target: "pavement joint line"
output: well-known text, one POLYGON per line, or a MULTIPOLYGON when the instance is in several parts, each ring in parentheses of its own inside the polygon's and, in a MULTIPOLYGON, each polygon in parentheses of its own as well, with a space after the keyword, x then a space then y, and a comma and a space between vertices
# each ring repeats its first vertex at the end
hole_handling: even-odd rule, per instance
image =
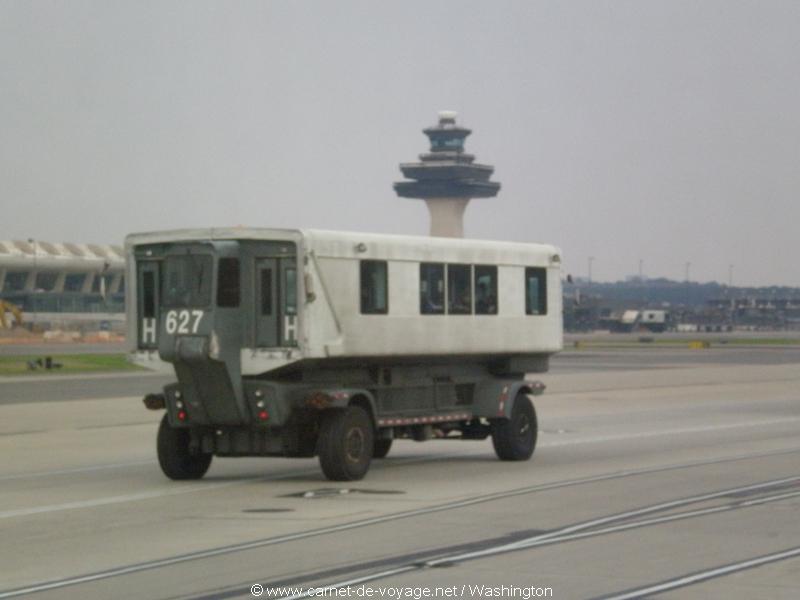
POLYGON ((669 465, 653 468, 619 471, 606 474, 582 478, 545 483, 509 491, 483 495, 431 507, 410 510, 317 529, 188 553, 171 557, 109 569, 104 571, 52 581, 36 583, 28 586, 4 591, 0 591, 0 599, 13 597, 95 581, 196 560, 328 534, 406 518, 450 510, 510 497, 576 485, 598 482, 633 476, 651 474, 673 470, 733 462, 796 453, 800 448, 792 448, 778 451, 773 451, 678 464, 669 465))
MULTIPOLYGON (((623 531, 701 516, 726 512, 733 510, 766 504, 800 496, 800 491, 779 494, 741 502, 736 502, 714 507, 690 511, 617 525, 599 529, 563 535, 529 543, 525 543, 509 551, 518 550, 537 547, 554 543, 574 540, 623 531)), ((455 562, 450 558, 448 562, 455 562)))
MULTIPOLYGON (((721 506, 697 510, 618 525, 594 531, 581 531, 602 522, 608 522, 660 510, 664 507, 672 507, 699 502, 746 490, 761 489, 790 481, 799 481, 800 477, 793 477, 729 489, 634 510, 571 526, 508 544, 504 544, 473 552, 445 556, 435 559, 396 567, 357 578, 314 587, 317 589, 334 590, 391 576, 400 572, 451 565, 459 562, 494 556, 500 554, 606 534, 699 516, 724 512, 740 508, 773 502, 800 495, 800 491, 780 494, 747 501, 731 503, 721 506)), ((282 600, 299 600, 313 596, 313 592, 308 591, 303 593, 283 597, 282 600)), ((642 596, 625 596, 619 598, 638 598, 642 596)), ((300 588, 298 584, 285 587, 300 588)))
MULTIPOLYGON (((692 496, 655 504, 578 523, 526 539, 484 550, 448 557, 447 562, 455 562, 488 556, 526 547, 544 540, 559 537, 617 521, 709 500, 740 492, 762 489, 785 483, 800 481, 800 475, 734 488, 730 488, 710 493, 692 496)), ((428 566, 435 566, 437 561, 432 561, 428 566)))
POLYGON ((768 564, 800 556, 800 547, 796 547, 757 557, 704 570, 663 581, 659 583, 613 594, 597 597, 596 600, 626 600, 644 597, 647 594, 658 594, 734 573, 768 564))

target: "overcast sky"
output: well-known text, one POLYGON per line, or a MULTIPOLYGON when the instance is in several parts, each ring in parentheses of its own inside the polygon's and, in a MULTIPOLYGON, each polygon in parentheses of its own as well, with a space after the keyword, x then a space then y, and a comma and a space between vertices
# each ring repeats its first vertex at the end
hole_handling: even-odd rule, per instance
POLYGON ((428 147, 420 129, 435 122, 438 109, 453 109, 472 131, 466 149, 493 166, 502 188, 498 198, 473 200, 465 215, 467 237, 549 242, 562 246, 567 272, 585 277, 588 257, 594 255, 593 278, 611 281, 637 272, 642 259, 645 275, 683 279, 687 260, 691 279, 727 281, 731 263, 735 284, 800 284, 800 1, 578 2, 369 2, 112 2, 0 1, 0 239, 120 243, 128 232, 181 227, 235 225, 325 228, 427 235, 428 215, 423 202, 397 198, 390 185, 401 177, 397 163, 412 161, 428 147))

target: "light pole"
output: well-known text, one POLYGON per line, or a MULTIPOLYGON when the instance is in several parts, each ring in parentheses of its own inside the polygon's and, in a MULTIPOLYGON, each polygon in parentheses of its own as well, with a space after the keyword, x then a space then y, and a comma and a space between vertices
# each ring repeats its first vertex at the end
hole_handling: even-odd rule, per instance
POLYGON ((686 293, 686 306, 687 310, 689 309, 690 299, 690 272, 691 262, 687 261, 685 264, 685 271, 686 293))
POLYGON ((36 292, 38 275, 37 270, 37 244, 36 240, 32 238, 28 238, 28 243, 33 245, 33 285, 31 299, 33 309, 32 330, 35 328, 36 318, 37 313, 36 292))
POLYGON ((642 308, 646 307, 647 303, 647 297, 646 287, 644 282, 643 271, 643 259, 641 258, 639 259, 638 278, 638 283, 640 287, 641 293, 641 298, 642 308))

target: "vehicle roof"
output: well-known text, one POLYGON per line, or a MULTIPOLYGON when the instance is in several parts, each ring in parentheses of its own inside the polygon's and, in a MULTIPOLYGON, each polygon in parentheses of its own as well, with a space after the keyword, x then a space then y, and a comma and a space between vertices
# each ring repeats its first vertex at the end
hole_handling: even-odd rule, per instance
POLYGON ((218 240, 241 239, 264 240, 302 240, 307 249, 313 251, 317 256, 370 258, 375 257, 403 260, 437 260, 475 262, 492 258, 491 262, 523 263, 534 258, 538 261, 560 262, 560 248, 549 244, 455 238, 309 229, 286 229, 234 227, 226 228, 185 229, 133 234, 126 237, 126 247, 145 244, 195 240, 218 240))

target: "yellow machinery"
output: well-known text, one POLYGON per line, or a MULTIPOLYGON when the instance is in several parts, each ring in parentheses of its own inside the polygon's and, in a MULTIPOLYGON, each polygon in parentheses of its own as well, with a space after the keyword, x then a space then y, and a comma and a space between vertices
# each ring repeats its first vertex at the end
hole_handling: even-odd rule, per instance
POLYGON ((15 305, 7 301, 0 299, 0 327, 5 328, 9 328, 9 323, 6 318, 6 313, 9 312, 13 315, 18 325, 22 325, 23 321, 21 309, 15 305))

